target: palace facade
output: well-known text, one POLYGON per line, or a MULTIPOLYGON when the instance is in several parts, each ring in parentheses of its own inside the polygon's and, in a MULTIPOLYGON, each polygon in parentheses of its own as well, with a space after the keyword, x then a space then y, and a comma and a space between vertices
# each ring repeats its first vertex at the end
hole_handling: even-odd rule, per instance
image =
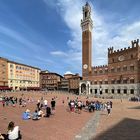
POLYGON ((87 2, 86 4, 83 8, 83 19, 81 20, 82 34, 82 75, 83 79, 80 83, 79 88, 79 94, 109 94, 122 95, 120 94, 127 95, 127 94, 134 95, 140 95, 140 52, 139 39, 132 41, 131 42, 131 47, 125 48, 119 50, 115 50, 114 47, 108 48, 108 64, 106 65, 93 67, 92 64, 92 36, 93 22, 91 18, 91 8, 90 6, 87 2))
POLYGON ((39 77, 40 69, 38 68, 23 64, 12 61, 4 58, 0 57, 0 90, 32 90, 39 90, 39 77))

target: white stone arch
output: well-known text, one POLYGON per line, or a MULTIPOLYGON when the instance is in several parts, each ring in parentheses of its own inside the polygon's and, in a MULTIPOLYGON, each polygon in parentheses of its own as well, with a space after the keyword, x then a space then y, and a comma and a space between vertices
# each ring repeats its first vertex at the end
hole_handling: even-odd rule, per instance
POLYGON ((79 94, 84 94, 86 95, 90 94, 90 81, 80 81, 79 86, 79 94))
POLYGON ((115 86, 111 86, 110 89, 110 91, 113 95, 115 92, 115 86))
POLYGON ((129 88, 129 93, 131 94, 135 94, 136 90, 137 90, 135 86, 131 85, 129 88))
POLYGON ((121 86, 117 86, 116 88, 116 92, 117 94, 121 94, 121 86))
POLYGON ((123 94, 128 94, 129 92, 129 88, 127 86, 123 86, 123 94))

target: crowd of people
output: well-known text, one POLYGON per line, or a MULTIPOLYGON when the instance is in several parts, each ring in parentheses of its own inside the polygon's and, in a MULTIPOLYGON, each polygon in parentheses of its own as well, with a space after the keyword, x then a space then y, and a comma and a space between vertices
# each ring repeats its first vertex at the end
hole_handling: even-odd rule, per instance
MULTIPOLYGON (((34 121, 39 120, 42 118, 48 118, 52 115, 55 114, 56 105, 56 101, 58 97, 56 96, 53 97, 49 103, 45 96, 40 97, 36 100, 32 98, 25 98, 23 94, 18 98, 14 96, 1 96, 2 100, 1 100, 3 108, 7 106, 17 107, 16 106, 27 108, 24 111, 21 116, 23 121, 29 120, 33 120, 34 121), (34 109, 34 110, 35 111, 31 112, 32 109, 29 108, 28 103, 33 103, 34 109), (27 107, 28 105, 28 109, 27 107)), ((70 97, 67 97, 65 100, 63 97, 62 102, 62 104, 65 104, 65 101, 67 104, 70 112, 75 112, 81 114, 83 109, 89 112, 99 111, 105 109, 103 110, 107 110, 108 114, 110 114, 112 106, 112 102, 111 101, 104 103, 97 100, 98 101, 90 101, 90 99, 86 98, 86 101, 81 99, 81 98, 77 96, 74 98, 70 99, 70 97)), ((21 134, 20 133, 19 126, 15 126, 14 122, 10 122, 8 126, 8 133, 6 134, 0 134, 0 140, 18 140, 22 138, 21 134)))
POLYGON ((78 112, 80 114, 82 109, 88 110, 90 112, 94 112, 95 110, 98 111, 105 110, 103 111, 107 110, 107 112, 110 116, 111 109, 113 104, 112 101, 104 102, 94 101, 86 100, 86 102, 82 102, 81 100, 78 100, 78 96, 75 100, 70 100, 68 103, 69 108, 71 112, 78 112))
POLYGON ((128 100, 130 101, 132 101, 136 102, 140 101, 140 97, 132 97, 128 100))
POLYGON ((30 119, 35 120, 39 120, 43 117, 47 117, 49 118, 51 114, 55 114, 54 113, 56 102, 54 98, 52 98, 51 103, 51 108, 48 104, 48 101, 45 99, 44 101, 42 96, 40 101, 38 98, 36 106, 35 111, 31 114, 29 109, 27 109, 24 113, 23 111, 22 118, 24 120, 28 120, 30 119))

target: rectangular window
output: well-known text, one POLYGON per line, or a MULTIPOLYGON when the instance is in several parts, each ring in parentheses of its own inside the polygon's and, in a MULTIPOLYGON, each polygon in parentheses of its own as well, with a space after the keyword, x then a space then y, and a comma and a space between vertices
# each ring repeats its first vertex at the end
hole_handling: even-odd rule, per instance
POLYGON ((127 94, 127 89, 124 89, 124 94, 127 94))
POLYGON ((120 89, 117 89, 117 93, 120 94, 120 89))
POLYGON ((130 83, 134 83, 134 79, 130 79, 130 83))
POLYGON ((117 80, 117 84, 120 84, 122 82, 119 80, 117 80))
POLYGON ((130 66, 130 71, 133 71, 134 70, 134 66, 130 66))
POLYGON ((132 94, 134 94, 134 89, 131 89, 130 92, 132 94))
POLYGON ((127 71, 127 67, 125 67, 127 66, 123 67, 123 71, 127 71))
POLYGON ((123 80, 123 83, 126 84, 127 84, 127 80, 123 80))
POLYGON ((105 70, 105 73, 108 73, 108 70, 105 70))
POLYGON ((113 80, 112 79, 111 84, 115 84, 115 80, 113 80))
POLYGON ((112 91, 112 94, 114 94, 114 89, 110 90, 112 91))
POLYGON ((94 84, 97 84, 97 81, 94 81, 94 84))
POLYGON ((99 81, 99 84, 102 84, 102 81, 99 81))
POLYGON ((117 67, 117 72, 120 72, 121 70, 120 66, 118 69, 117 67))
POLYGON ((112 73, 116 71, 115 70, 113 67, 111 70, 112 73))
POLYGON ((105 93, 108 93, 108 89, 105 89, 105 93))

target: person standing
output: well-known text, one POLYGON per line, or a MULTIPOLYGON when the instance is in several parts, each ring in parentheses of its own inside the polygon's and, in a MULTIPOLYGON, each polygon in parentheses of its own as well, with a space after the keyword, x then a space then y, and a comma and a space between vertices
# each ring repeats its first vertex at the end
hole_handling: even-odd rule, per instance
POLYGON ((55 106, 56 102, 54 99, 55 98, 52 98, 51 105, 52 110, 55 110, 55 106))
POLYGON ((45 98, 44 103, 45 108, 47 108, 48 102, 45 98))
POLYGON ((40 100, 38 100, 37 103, 37 108, 39 111, 40 105, 40 100))
POLYGON ((107 104, 107 110, 109 116, 111 111, 111 106, 109 102, 107 104))

